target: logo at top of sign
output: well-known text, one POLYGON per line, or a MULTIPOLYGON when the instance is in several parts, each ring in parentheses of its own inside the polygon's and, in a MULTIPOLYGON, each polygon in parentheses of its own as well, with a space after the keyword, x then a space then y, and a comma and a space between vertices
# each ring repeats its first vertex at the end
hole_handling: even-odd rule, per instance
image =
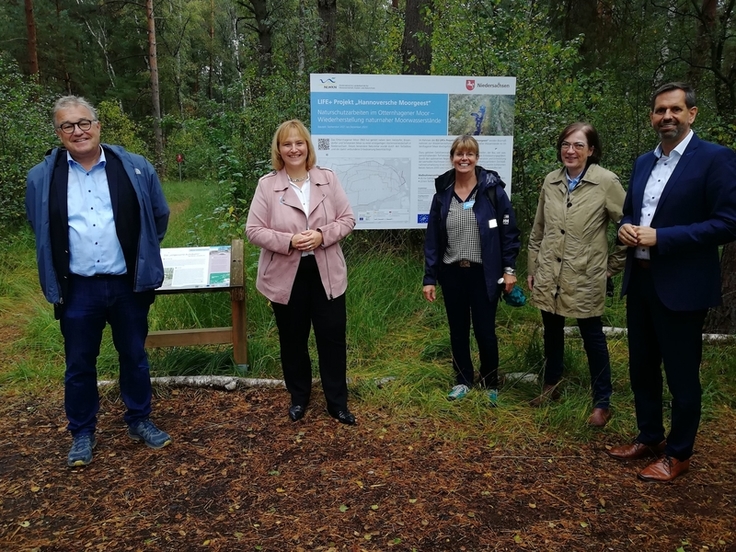
POLYGON ((320 79, 321 84, 325 84, 329 83, 334 84, 336 83, 336 79, 333 77, 331 78, 324 79, 320 79))
POLYGON ((475 86, 475 80, 473 79, 466 79, 466 88, 469 90, 474 90, 475 86))

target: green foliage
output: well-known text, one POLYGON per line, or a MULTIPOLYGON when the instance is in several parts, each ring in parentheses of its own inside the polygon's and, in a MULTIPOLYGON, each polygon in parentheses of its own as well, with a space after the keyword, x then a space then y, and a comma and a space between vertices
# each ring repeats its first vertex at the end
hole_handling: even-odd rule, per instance
POLYGON ((105 143, 121 145, 129 151, 148 157, 150 153, 146 144, 140 137, 141 129, 139 125, 132 120, 124 113, 119 104, 109 101, 102 101, 96 107, 101 125, 101 140, 105 143))
POLYGON ((226 146, 221 146, 218 158, 218 179, 217 183, 221 191, 221 204, 214 209, 214 215, 220 221, 219 230, 227 233, 229 243, 234 238, 243 236, 245 222, 243 215, 246 211, 247 205, 246 199, 237 194, 242 188, 243 175, 239 159, 233 155, 232 149, 226 146))
POLYGON ((55 138, 48 108, 51 103, 49 92, 31 79, 21 75, 18 66, 5 55, 0 54, 0 119, 5 122, 5 127, 0 134, 0 198, 0 228, 4 233, 9 228, 16 227, 25 221, 24 201, 26 176, 29 169, 42 160, 45 152, 54 144, 55 138))
POLYGON ((216 161, 219 151, 219 146, 224 144, 223 127, 227 128, 222 118, 208 119, 200 117, 189 117, 182 119, 172 116, 165 116, 163 123, 163 130, 166 135, 165 152, 165 163, 173 177, 175 171, 178 176, 178 169, 176 159, 177 155, 183 155, 184 160, 181 167, 183 178, 213 180, 217 169, 216 161))

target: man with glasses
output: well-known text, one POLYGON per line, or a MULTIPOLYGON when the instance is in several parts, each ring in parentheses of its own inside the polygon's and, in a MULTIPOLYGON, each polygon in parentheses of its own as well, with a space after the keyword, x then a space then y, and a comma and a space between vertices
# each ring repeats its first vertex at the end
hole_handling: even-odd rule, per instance
POLYGON ((629 370, 639 432, 633 443, 610 448, 609 455, 621 461, 652 457, 658 458, 639 472, 639 478, 648 481, 670 481, 688 470, 701 415, 701 389, 699 371, 702 355, 702 332, 707 309, 721 303, 719 246, 736 239, 736 155, 733 150, 701 140, 691 129, 697 114, 694 89, 685 83, 670 83, 659 88, 652 96, 650 121, 661 142, 656 149, 641 156, 635 162, 618 232, 618 240, 629 249, 621 293, 627 295, 627 317, 629 352, 629 370), (672 396, 671 427, 666 438, 663 422, 663 381, 661 364, 672 396))
POLYGON ((52 116, 54 127, 63 147, 53 149, 42 162, 31 169, 27 177, 26 212, 36 237, 36 252, 41 286, 47 300, 54 305, 55 316, 59 320, 65 348, 65 409, 73 443, 66 462, 71 467, 88 465, 92 460, 99 403, 96 368, 104 326, 109 322, 120 365, 120 392, 127 409, 124 418, 131 438, 157 449, 170 444, 171 438, 150 421, 152 391, 147 357, 144 346, 148 331, 148 311, 154 299, 154 291, 164 280, 159 246, 167 228, 169 211, 158 177, 152 165, 142 156, 133 154, 118 146, 100 143, 100 126, 95 108, 82 97, 64 96, 55 103, 52 116))

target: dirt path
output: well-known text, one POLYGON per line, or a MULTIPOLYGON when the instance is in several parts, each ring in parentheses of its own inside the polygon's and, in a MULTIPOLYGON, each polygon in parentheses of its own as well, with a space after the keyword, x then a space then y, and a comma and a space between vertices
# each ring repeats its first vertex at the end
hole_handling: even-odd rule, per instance
POLYGON ((64 464, 70 441, 64 430, 62 394, 41 398, 18 397, 2 404, 0 437, 0 549, 30 551, 127 550, 308 551, 382 551, 589 550, 736 551, 736 467, 736 437, 723 427, 735 427, 733 418, 704 426, 690 473, 671 484, 646 484, 634 476, 643 463, 617 464, 602 452, 608 441, 604 431, 594 443, 562 450, 544 442, 525 448, 488 448, 488 439, 467 439, 460 443, 446 443, 433 421, 392 415, 354 402, 360 423, 355 427, 341 426, 325 414, 323 402, 312 405, 304 421, 294 424, 287 419, 285 390, 212 391, 185 389, 164 392, 155 405, 156 420, 174 436, 173 445, 154 452, 128 439, 122 419, 122 405, 114 395, 103 399, 95 461, 87 468, 68 470, 64 464))

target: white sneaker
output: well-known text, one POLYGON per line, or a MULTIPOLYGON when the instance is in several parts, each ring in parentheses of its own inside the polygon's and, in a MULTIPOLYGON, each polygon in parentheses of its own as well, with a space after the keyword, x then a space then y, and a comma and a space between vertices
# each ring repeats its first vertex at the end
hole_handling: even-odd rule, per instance
POLYGON ((469 391, 468 386, 460 384, 453 387, 449 394, 447 395, 447 399, 452 401, 461 399, 465 397, 469 391))

